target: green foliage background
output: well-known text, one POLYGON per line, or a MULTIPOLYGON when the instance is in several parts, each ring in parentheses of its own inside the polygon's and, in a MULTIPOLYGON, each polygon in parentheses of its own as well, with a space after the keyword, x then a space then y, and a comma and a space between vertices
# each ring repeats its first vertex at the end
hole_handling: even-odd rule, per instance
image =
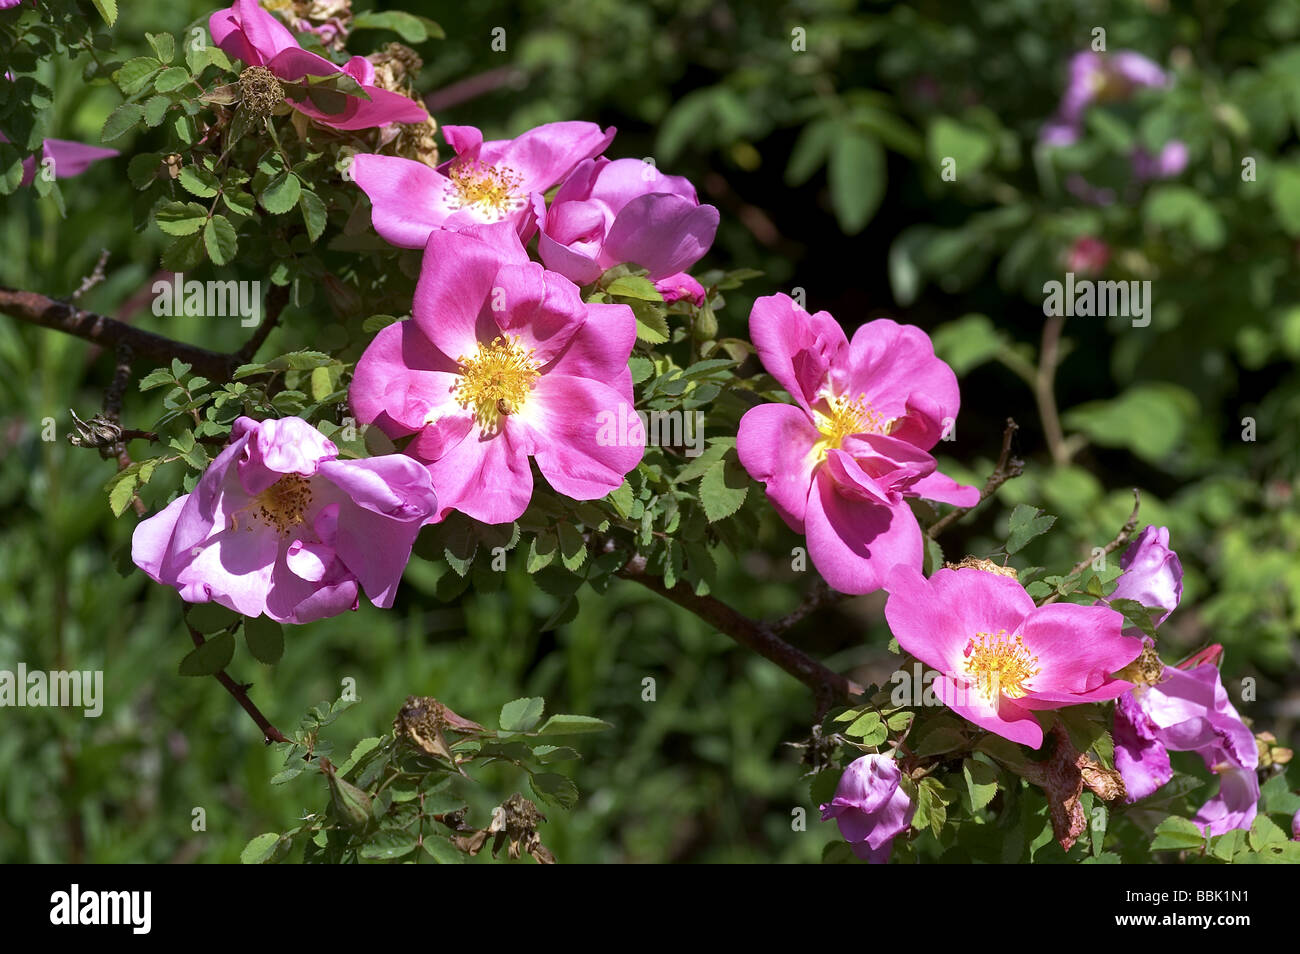
MULTIPOLYGON (((1297 503, 1300 202, 1300 2, 1058 4, 1045 0, 939 3, 545 2, 407 3, 402 7, 440 21, 448 38, 422 45, 421 91, 441 90, 471 75, 508 68, 498 89, 434 112, 440 122, 480 125, 491 138, 557 119, 586 119, 619 126, 613 156, 653 156, 663 171, 688 176, 723 215, 709 267, 763 269, 719 314, 722 335, 744 336, 752 297, 798 286, 849 327, 884 313, 926 328, 963 379, 963 411, 945 471, 978 484, 993 466, 1005 417, 1015 416, 1028 468, 981 517, 944 537, 949 558, 992 552, 1005 536, 1011 507, 1024 501, 1061 518, 1011 563, 1065 568, 1114 535, 1141 487, 1143 521, 1168 525, 1187 572, 1182 608, 1160 629, 1165 650, 1223 643, 1225 680, 1256 679, 1259 697, 1240 711, 1287 742, 1300 712, 1296 627, 1300 620, 1300 507, 1297 503), (1106 278, 1152 279, 1156 306, 1149 328, 1097 317, 1069 320, 1056 393, 1073 454, 1054 464, 1025 375, 1038 359, 1043 281, 1061 278, 1063 251, 1080 235, 1104 237, 1114 252, 1106 278), (1094 26, 1105 27, 1109 49, 1132 48, 1176 69, 1176 87, 1113 110, 1055 159, 1034 154, 1037 131, 1057 106, 1070 54, 1090 43, 1094 26), (1126 189, 1120 161, 1138 143, 1154 147, 1175 136, 1189 143, 1190 166, 1176 181, 1143 187, 1106 209, 1082 205, 1060 185, 1072 170, 1126 189), (942 156, 958 158, 957 182, 938 178, 942 156), (491 50, 493 27, 506 28, 507 51, 491 50), (1256 180, 1242 181, 1241 158, 1256 159, 1256 180), (791 51, 793 29, 806 30, 806 52, 791 51), (1257 440, 1242 440, 1243 418, 1256 420, 1257 440)), ((486 725, 507 700, 541 694, 554 711, 593 713, 616 730, 583 738, 574 772, 584 797, 574 811, 549 810, 542 836, 561 861, 816 861, 836 830, 820 823, 793 742, 806 737, 813 715, 810 695, 790 677, 629 582, 583 596, 573 621, 538 631, 560 604, 524 574, 516 551, 502 589, 440 601, 437 570, 416 558, 394 612, 371 608, 289 632, 284 660, 267 668, 243 654, 234 665, 267 715, 284 727, 353 677, 361 701, 330 728, 342 749, 385 728, 408 693, 431 695, 486 725), (791 810, 808 810, 808 832, 791 831, 791 810), (642 701, 645 678, 656 680, 657 701, 642 701)), ((67 409, 97 409, 113 363, 84 342, 0 319, 0 667, 104 669, 107 707, 99 720, 56 708, 0 711, 0 861, 233 861, 253 834, 285 828, 321 798, 315 783, 268 784, 280 766, 247 718, 215 684, 174 674, 189 647, 173 592, 115 570, 135 517, 112 518, 102 489, 112 465, 66 443, 67 409), (207 832, 191 831, 193 808, 207 810, 207 832), (59 441, 41 440, 43 419, 56 420, 59 441)), ((60 186, 67 213, 29 188, 0 199, 0 283, 61 296, 74 291, 105 247, 112 252, 107 280, 85 296, 86 307, 127 318, 125 303, 151 281, 165 237, 132 229, 126 168, 131 138, 114 143, 126 154, 60 186)), ((879 594, 847 602, 804 623, 791 639, 863 682, 884 682, 892 669, 879 594)), ((756 617, 788 611, 811 581, 789 568, 795 537, 770 514, 750 554, 722 568, 716 594, 756 617)), ((111 85, 82 83, 79 65, 60 60, 47 81, 56 93, 50 136, 93 143, 120 96, 111 85)), ((125 3, 114 31, 121 56, 145 54, 144 31, 182 32, 207 3, 125 3)), ((234 349, 245 334, 233 320, 156 318, 137 302, 133 322, 217 349, 234 349)), ((271 341, 281 351, 360 333, 337 325, 322 290, 271 341)), ((480 817, 523 782, 503 767, 488 772, 474 806, 480 817)), ((145 395, 131 394, 123 419, 149 418, 145 395)), ((357 33, 356 51, 393 36, 357 33)))

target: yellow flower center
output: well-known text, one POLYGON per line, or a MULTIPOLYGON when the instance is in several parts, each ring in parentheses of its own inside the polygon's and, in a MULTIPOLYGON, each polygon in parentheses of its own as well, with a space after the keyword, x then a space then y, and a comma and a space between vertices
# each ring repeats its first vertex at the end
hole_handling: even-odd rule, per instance
POLYGON ((462 355, 458 360, 462 376, 455 393, 460 404, 472 409, 479 424, 486 430, 493 430, 499 425, 501 417, 520 412, 540 373, 533 350, 523 346, 517 337, 506 336, 495 338, 490 345, 478 344, 476 354, 471 357, 462 355))
MULTIPOLYGON (((248 505, 231 515, 232 529, 239 530, 238 515, 245 510, 252 510, 254 518, 261 521, 282 536, 288 536, 294 528, 306 521, 306 514, 313 500, 313 493, 308 479, 296 474, 289 474, 279 479, 271 486, 256 496, 248 505)), ((246 530, 253 529, 249 525, 246 530)))
POLYGON ((854 400, 844 396, 832 396, 826 399, 827 411, 816 411, 816 424, 822 438, 815 447, 817 459, 824 459, 829 450, 840 448, 845 438, 851 435, 865 433, 887 435, 894 424, 892 420, 887 420, 875 410, 863 393, 854 400))
POLYGON ((492 222, 502 221, 509 213, 523 207, 524 197, 517 192, 522 178, 509 167, 498 167, 475 160, 455 163, 448 172, 453 187, 452 203, 455 208, 472 207, 482 216, 492 222))
POLYGON ((1026 648, 1020 635, 1008 639, 1005 629, 996 634, 980 632, 968 642, 965 652, 965 669, 985 698, 992 704, 1001 694, 1013 700, 1022 697, 1029 691, 1026 682, 1041 672, 1037 657, 1026 648))

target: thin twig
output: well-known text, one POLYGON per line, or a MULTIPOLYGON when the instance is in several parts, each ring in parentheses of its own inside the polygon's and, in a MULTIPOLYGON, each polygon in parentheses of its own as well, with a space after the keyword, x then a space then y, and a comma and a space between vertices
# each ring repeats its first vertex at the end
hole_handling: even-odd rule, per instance
POLYGON ((106 248, 101 250, 101 254, 92 272, 83 279, 80 285, 71 295, 71 301, 77 301, 88 291, 105 280, 106 274, 106 266, 110 256, 110 251, 106 248))
MULTIPOLYGON (((1078 562, 1066 576, 1066 579, 1078 575, 1099 556, 1107 556, 1125 545, 1128 541, 1137 527, 1140 504, 1140 491, 1134 487, 1134 505, 1129 517, 1114 539, 1102 548, 1101 554, 1094 553, 1078 562)), ((1057 592, 1044 599, 1040 605, 1047 605, 1055 602, 1063 595, 1057 592)))
POLYGON ((988 499, 1006 482, 1023 474, 1024 461, 1012 455, 1013 445, 1018 426, 1012 418, 1008 418, 1004 431, 1001 452, 994 470, 986 481, 985 485, 981 492, 979 501, 970 507, 956 509, 938 520, 926 530, 927 538, 934 539, 952 524, 980 506, 988 499))
POLYGON ((692 588, 681 581, 668 588, 661 578, 647 571, 645 556, 637 554, 619 572, 620 576, 640 584, 691 612, 740 644, 765 657, 814 691, 819 719, 835 703, 863 693, 863 688, 851 680, 831 670, 779 637, 773 625, 751 619, 714 597, 697 595, 692 588))
POLYGON ((1048 318, 1044 327, 1037 371, 1034 383, 1034 393, 1046 439, 1054 463, 1059 467, 1069 463, 1071 454, 1066 445, 1055 397, 1055 376, 1059 361, 1060 340, 1063 328, 1064 316, 1056 315, 1048 318))
POLYGON ((227 382, 239 366, 247 362, 276 325, 288 296, 274 291, 268 296, 268 315, 249 340, 235 353, 216 352, 140 329, 111 318, 81 309, 71 302, 57 300, 35 292, 17 290, 0 286, 0 312, 25 322, 69 334, 115 350, 119 344, 128 345, 135 356, 167 364, 175 357, 190 365, 196 372, 216 382, 227 382))
MULTIPOLYGON (((216 679, 250 716, 263 734, 265 743, 269 745, 274 742, 292 743, 293 740, 286 736, 263 715, 246 693, 251 684, 238 684, 223 670, 213 674, 216 679)), ((202 647, 206 642, 205 637, 186 622, 186 626, 196 647, 202 647)))

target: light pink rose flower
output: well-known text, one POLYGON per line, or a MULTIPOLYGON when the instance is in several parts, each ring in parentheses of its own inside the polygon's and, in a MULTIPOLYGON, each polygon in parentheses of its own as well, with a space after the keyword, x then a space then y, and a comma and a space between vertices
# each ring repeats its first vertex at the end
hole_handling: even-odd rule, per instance
POLYGON ((260 422, 241 417, 233 424, 231 442, 209 466, 194 489, 136 527, 132 543, 132 561, 157 582, 177 588, 186 602, 215 602, 250 617, 265 615, 280 622, 304 623, 357 608, 360 588, 378 607, 390 607, 417 533, 435 510, 436 500, 427 470, 403 454, 358 460, 338 460, 336 446, 308 423, 294 417, 260 422))

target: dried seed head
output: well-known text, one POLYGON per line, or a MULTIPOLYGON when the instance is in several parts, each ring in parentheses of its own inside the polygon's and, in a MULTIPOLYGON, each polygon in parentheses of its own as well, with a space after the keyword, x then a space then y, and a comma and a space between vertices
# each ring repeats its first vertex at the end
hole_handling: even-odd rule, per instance
POLYGON ((246 68, 240 75, 239 86, 242 102, 252 115, 260 117, 269 115, 284 99, 284 90, 277 78, 266 67, 254 66, 246 68))

